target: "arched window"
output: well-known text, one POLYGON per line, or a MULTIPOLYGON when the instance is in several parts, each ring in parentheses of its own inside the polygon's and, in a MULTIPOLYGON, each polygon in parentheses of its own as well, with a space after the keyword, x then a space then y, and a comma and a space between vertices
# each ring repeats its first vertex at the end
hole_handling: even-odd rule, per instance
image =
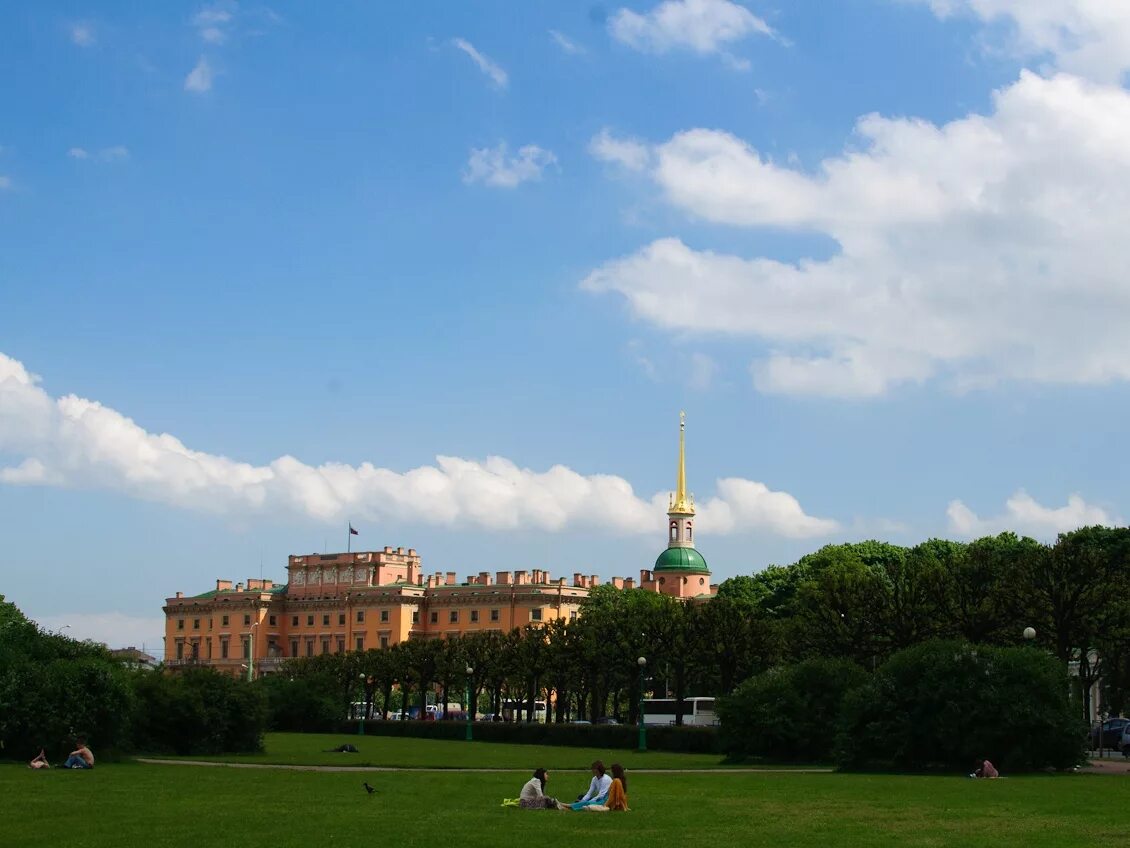
POLYGON ((678 535, 678 527, 677 522, 673 521, 670 524, 670 541, 677 541, 678 535))
POLYGON ((688 521, 686 526, 687 528, 687 542, 693 541, 693 530, 692 523, 688 521))

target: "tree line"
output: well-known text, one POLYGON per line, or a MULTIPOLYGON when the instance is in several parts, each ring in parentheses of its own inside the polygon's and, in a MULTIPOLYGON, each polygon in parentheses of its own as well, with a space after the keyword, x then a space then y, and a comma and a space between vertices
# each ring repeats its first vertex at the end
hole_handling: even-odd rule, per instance
POLYGON ((643 695, 678 699, 682 724, 682 699, 692 696, 725 696, 751 676, 812 658, 847 659, 865 671, 874 671, 899 650, 932 640, 947 639, 998 647, 1021 645, 1026 627, 1036 631, 1032 643, 1078 671, 1077 712, 1087 714, 1092 683, 1103 681, 1105 705, 1116 714, 1127 704, 1130 670, 1130 528, 1089 527, 1063 534, 1050 546, 1009 532, 964 543, 934 539, 909 547, 875 541, 827 546, 792 563, 724 581, 712 601, 684 603, 657 593, 601 586, 592 590, 575 621, 560 620, 507 633, 481 632, 444 640, 410 640, 386 649, 297 659, 282 666, 286 679, 318 678, 336 689, 338 708, 363 696, 383 718, 434 691, 445 709, 469 687, 473 702, 499 714, 505 701, 522 701, 530 721, 536 699, 550 702, 549 722, 614 716, 635 723, 640 693, 639 657, 645 658, 643 695))

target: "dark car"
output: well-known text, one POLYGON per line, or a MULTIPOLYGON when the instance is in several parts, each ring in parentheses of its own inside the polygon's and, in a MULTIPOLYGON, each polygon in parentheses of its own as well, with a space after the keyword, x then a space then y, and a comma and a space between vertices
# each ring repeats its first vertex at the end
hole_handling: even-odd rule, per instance
MULTIPOLYGON (((1130 725, 1130 719, 1123 717, 1113 717, 1104 721, 1102 725, 1102 732, 1101 747, 1110 750, 1122 750, 1123 729, 1130 725)), ((1099 749, 1099 728, 1096 726, 1091 729, 1089 743, 1091 749, 1099 749)))

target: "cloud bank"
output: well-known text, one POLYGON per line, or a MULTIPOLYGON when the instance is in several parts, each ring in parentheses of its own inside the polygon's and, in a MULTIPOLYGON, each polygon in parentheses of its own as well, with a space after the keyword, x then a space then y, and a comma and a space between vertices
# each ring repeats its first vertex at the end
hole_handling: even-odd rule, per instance
POLYGON ((948 505, 947 514, 951 531, 962 537, 973 538, 1010 531, 1040 539, 1050 539, 1061 533, 1092 525, 1122 525, 1122 519, 1110 515, 1101 508, 1087 503, 1077 494, 1070 495, 1064 507, 1044 507, 1022 490, 1017 492, 1006 501, 1004 514, 982 519, 960 500, 954 500, 948 505))
MULTIPOLYGON (((606 474, 582 475, 560 464, 541 472, 523 468, 499 456, 482 461, 439 455, 435 464, 399 472, 365 463, 357 467, 333 462, 314 467, 288 455, 261 466, 191 449, 171 434, 152 434, 114 409, 75 395, 52 398, 20 362, 0 353, 0 456, 16 457, 16 464, 0 468, 0 485, 38 485, 111 490, 177 507, 228 516, 282 512, 328 523, 347 519, 394 520, 499 531, 526 529, 554 532, 581 526, 619 534, 654 534, 663 524, 667 493, 641 499, 624 478, 606 474)), ((719 534, 761 531, 792 538, 824 536, 839 530, 837 521, 807 515, 795 497, 750 480, 729 478, 717 481, 716 494, 700 504, 698 522, 701 530, 719 534)))

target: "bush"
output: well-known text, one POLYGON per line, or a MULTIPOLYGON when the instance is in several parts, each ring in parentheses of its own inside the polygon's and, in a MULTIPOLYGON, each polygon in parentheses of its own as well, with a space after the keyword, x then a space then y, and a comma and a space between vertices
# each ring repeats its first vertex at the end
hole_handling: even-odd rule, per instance
MULTIPOLYGON (((638 727, 631 725, 592 725, 490 722, 475 722, 473 726, 474 739, 481 741, 526 744, 539 744, 568 747, 589 747, 634 750, 638 743, 638 727)), ((716 730, 709 727, 681 727, 664 725, 647 727, 647 745, 650 750, 689 753, 718 753, 716 730)), ((464 739, 465 721, 411 721, 373 721, 364 723, 366 735, 442 739, 464 739)), ((342 722, 337 729, 344 733, 356 732, 356 723, 342 722)))
POLYGON ((340 701, 336 696, 337 684, 333 679, 315 677, 290 679, 282 675, 269 675, 260 679, 258 685, 265 695, 267 706, 267 727, 275 731, 302 732, 327 732, 335 730, 340 724, 343 712, 340 701))
POLYGON ((190 669, 180 674, 169 676, 141 671, 135 678, 137 705, 134 727, 134 744, 138 750, 186 755, 260 751, 267 717, 266 700, 262 689, 241 679, 237 680, 209 669, 190 669))
POLYGON ((830 759, 837 721, 845 692, 867 681, 868 674, 849 660, 812 659, 792 666, 779 667, 747 679, 729 696, 717 700, 717 709, 721 724, 719 743, 723 751, 733 760, 752 756, 784 761, 816 761, 830 759))
POLYGON ((969 770, 975 759, 988 758, 1001 768, 1016 771, 1050 767, 1069 768, 1082 760, 1085 729, 1069 704, 1067 671, 1057 660, 1035 648, 993 648, 952 641, 931 641, 894 654, 867 683, 849 693, 844 702, 837 742, 836 762, 843 768, 922 769, 969 770))

